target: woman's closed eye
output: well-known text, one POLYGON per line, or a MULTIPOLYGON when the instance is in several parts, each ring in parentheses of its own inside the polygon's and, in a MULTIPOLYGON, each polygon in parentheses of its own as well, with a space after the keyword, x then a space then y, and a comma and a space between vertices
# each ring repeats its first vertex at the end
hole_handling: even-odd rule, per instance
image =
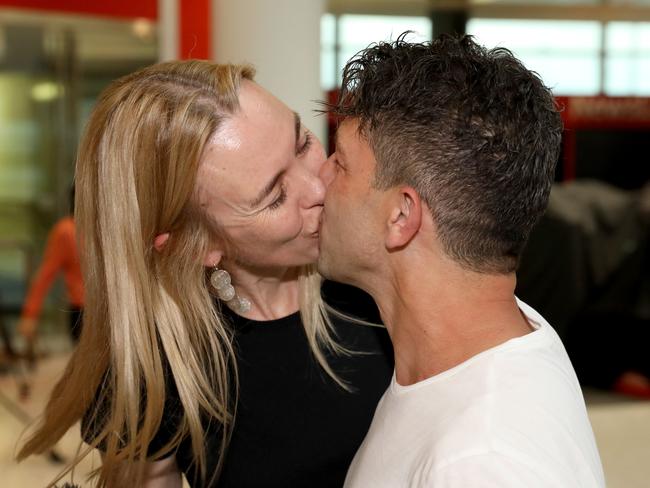
MULTIPOLYGON (((305 135, 305 139, 302 143, 296 150, 296 154, 298 157, 302 156, 307 153, 313 142, 313 137, 307 129, 304 133, 305 135)), ((282 185, 281 188, 280 193, 276 199, 272 203, 268 205, 267 209, 274 210, 278 208, 286 201, 287 197, 287 190, 285 185, 282 185)))
POLYGON ((267 208, 271 210, 274 210, 280 207, 286 200, 287 194, 286 187, 282 184, 280 194, 267 208))
POLYGON ((297 148, 296 153, 297 156, 301 156, 305 154, 309 149, 312 143, 313 137, 309 131, 305 131, 305 140, 300 147, 297 148))

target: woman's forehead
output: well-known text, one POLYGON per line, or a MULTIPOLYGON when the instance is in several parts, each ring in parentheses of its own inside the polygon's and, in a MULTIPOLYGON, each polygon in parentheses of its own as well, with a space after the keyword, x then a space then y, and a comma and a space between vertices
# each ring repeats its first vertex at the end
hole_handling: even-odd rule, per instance
POLYGON ((285 104, 265 89, 254 82, 248 80, 244 80, 240 87, 238 100, 240 105, 238 113, 246 118, 250 118, 251 123, 258 123, 273 122, 278 117, 287 118, 291 118, 293 114, 292 110, 285 104))
POLYGON ((266 166, 281 164, 295 152, 295 114, 289 108, 265 90, 249 81, 240 91, 240 109, 226 119, 211 139, 206 150, 207 155, 221 162, 223 166, 244 171, 263 171, 266 166))
POLYGON ((270 178, 288 164, 295 152, 295 115, 288 107, 257 85, 248 81, 240 90, 240 109, 226 119, 208 143, 199 170, 199 186, 209 187, 209 193, 217 192, 223 197, 235 203, 250 201, 264 188, 270 178))

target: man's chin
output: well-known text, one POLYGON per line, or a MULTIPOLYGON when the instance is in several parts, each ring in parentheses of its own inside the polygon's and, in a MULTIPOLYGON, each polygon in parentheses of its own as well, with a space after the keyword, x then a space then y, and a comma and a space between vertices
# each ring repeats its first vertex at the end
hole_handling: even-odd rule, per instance
POLYGON ((325 254, 321 251, 316 264, 319 273, 324 279, 332 280, 333 278, 329 264, 325 254))
POLYGON ((337 253, 332 254, 324 251, 321 248, 321 252, 317 262, 317 270, 321 276, 328 280, 346 283, 346 276, 341 267, 342 262, 332 257, 337 255, 337 253))
POLYGON ((319 253, 317 263, 316 262, 318 271, 325 279, 336 281, 338 276, 336 263, 332 258, 332 256, 336 256, 340 253, 338 253, 328 245, 327 240, 323 238, 323 229, 321 228, 319 243, 319 253))

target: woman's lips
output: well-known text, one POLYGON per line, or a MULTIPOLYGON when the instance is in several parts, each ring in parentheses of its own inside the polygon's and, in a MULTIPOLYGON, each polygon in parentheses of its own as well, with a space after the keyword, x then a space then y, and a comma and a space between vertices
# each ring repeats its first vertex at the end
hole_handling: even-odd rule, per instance
POLYGON ((320 224, 314 231, 308 232, 305 235, 310 238, 318 237, 320 233, 320 224))
POLYGON ((322 225, 323 217, 324 213, 325 212, 321 211, 318 221, 316 229, 308 234, 311 237, 315 237, 315 238, 319 237, 320 232, 322 225))

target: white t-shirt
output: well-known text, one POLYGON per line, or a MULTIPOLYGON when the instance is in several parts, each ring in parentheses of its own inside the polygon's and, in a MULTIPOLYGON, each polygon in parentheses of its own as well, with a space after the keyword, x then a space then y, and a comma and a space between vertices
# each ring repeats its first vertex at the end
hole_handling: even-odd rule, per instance
POLYGON ((346 477, 345 488, 420 487, 451 488, 588 488, 605 486, 603 471, 581 390, 574 371, 561 341, 550 325, 532 308, 519 300, 519 307, 536 330, 481 353, 447 371, 409 386, 400 386, 394 378, 378 405, 369 431, 354 459, 346 477))

